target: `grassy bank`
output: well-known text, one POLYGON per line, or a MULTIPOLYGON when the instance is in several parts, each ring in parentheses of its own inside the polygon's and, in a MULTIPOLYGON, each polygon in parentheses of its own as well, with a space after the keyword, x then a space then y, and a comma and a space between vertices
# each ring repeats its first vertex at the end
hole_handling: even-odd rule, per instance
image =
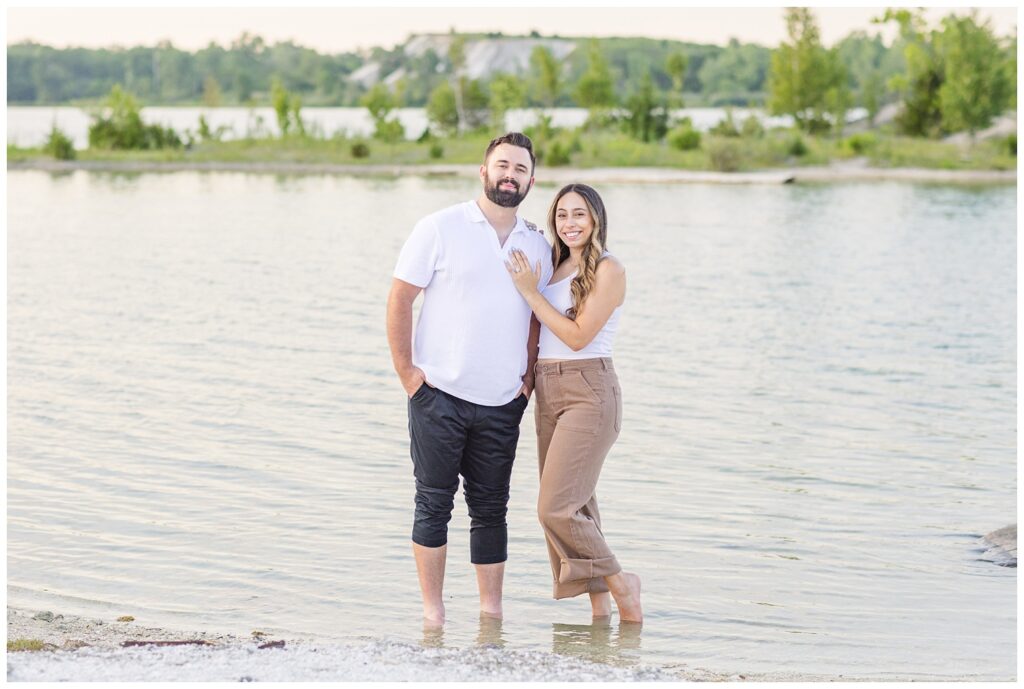
MULTIPOLYGON (((584 169, 604 167, 655 167, 699 171, 750 171, 823 165, 853 161, 880 168, 907 167, 948 170, 1015 170, 1016 160, 1005 137, 962 145, 875 132, 842 137, 814 137, 788 130, 773 130, 759 137, 733 137, 704 134, 697 149, 680 151, 665 141, 644 143, 614 131, 587 132, 579 130, 561 132, 548 138, 535 138, 542 166, 584 169)), ((85 150, 76 152, 76 160, 104 162, 249 163, 290 163, 367 165, 477 164, 489 138, 484 134, 418 142, 406 141, 390 144, 371 139, 291 137, 198 142, 187 148, 137 151, 85 150)), ((29 149, 7 146, 8 162, 20 162, 52 158, 40 148, 29 149)))

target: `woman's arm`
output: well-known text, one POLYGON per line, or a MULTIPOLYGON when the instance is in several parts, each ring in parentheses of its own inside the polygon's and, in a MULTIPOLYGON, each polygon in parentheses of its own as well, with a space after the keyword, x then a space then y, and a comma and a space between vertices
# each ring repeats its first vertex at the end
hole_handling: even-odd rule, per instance
POLYGON ((514 250, 511 255, 511 262, 505 264, 515 285, 530 306, 539 321, 549 328, 555 335, 574 351, 579 351, 589 344, 609 319, 615 308, 623 302, 626 284, 624 266, 614 257, 606 257, 597 265, 594 288, 578 311, 576 320, 572 320, 553 307, 538 290, 540 275, 540 262, 532 271, 525 255, 514 250))

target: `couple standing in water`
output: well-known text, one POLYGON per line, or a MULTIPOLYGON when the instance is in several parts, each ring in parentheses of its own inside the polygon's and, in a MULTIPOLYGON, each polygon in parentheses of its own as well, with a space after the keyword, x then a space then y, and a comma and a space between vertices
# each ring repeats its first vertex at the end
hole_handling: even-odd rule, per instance
POLYGON ((479 198, 444 209, 418 221, 400 253, 387 305, 387 332, 395 369, 407 393, 410 442, 416 489, 412 541, 426 621, 443 624, 445 612, 442 596, 448 528, 460 475, 471 522, 470 550, 477 577, 482 615, 500 617, 507 546, 506 516, 511 474, 523 414, 534 390, 540 476, 537 512, 548 545, 555 599, 589 594, 595 618, 611 615, 613 598, 622 622, 642 622, 639 576, 623 571, 603 537, 595 492, 601 467, 622 426, 621 392, 611 360, 612 344, 626 287, 624 266, 607 252, 607 215, 599 194, 586 184, 569 184, 557 193, 547 216, 553 247, 535 227, 517 215, 517 209, 534 184, 535 157, 529 137, 510 132, 490 142, 479 171, 483 189, 479 198), (422 290, 424 297, 413 338, 412 305, 422 290))

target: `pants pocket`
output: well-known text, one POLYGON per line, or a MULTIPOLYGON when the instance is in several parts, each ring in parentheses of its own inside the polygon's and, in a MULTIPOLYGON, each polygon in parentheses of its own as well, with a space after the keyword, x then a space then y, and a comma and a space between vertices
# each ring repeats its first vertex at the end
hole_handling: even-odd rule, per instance
POLYGON ((580 378, 582 387, 587 391, 594 401, 600 404, 604 398, 604 381, 599 372, 589 371, 585 373, 584 371, 577 371, 580 378))
POLYGON ((613 387, 613 391, 615 410, 613 429, 617 432, 621 431, 622 419, 622 395, 621 390, 617 385, 613 387))

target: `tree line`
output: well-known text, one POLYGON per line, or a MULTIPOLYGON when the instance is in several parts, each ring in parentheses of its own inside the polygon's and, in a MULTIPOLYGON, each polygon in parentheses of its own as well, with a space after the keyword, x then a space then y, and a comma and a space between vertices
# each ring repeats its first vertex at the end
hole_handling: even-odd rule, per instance
MULTIPOLYGON (((426 107, 432 92, 449 78, 451 55, 433 50, 414 56, 406 54, 402 45, 389 49, 377 47, 365 54, 347 53, 328 55, 286 41, 268 45, 261 37, 245 33, 225 48, 213 43, 195 52, 181 50, 166 41, 155 46, 120 49, 55 48, 27 42, 8 46, 8 104, 55 104, 103 99, 116 83, 148 104, 248 105, 270 101, 275 79, 307 105, 357 106, 369 88, 348 77, 367 62, 379 64, 381 76, 402 68, 405 75, 395 95, 400 107, 426 107)), ((689 104, 707 106, 761 105, 766 97, 772 49, 734 40, 723 46, 641 38, 601 38, 594 41, 607 61, 613 92, 625 100, 639 90, 642 79, 649 74, 656 89, 685 92, 689 104), (668 58, 681 53, 685 56, 685 70, 674 72, 668 58)), ((543 64, 534 64, 528 74, 493 74, 474 86, 487 93, 494 85, 504 89, 513 77, 522 81, 526 106, 585 106, 573 85, 591 75, 589 42, 583 39, 564 61, 557 61, 558 89, 544 83, 543 64)), ((876 71, 885 79, 901 69, 902 52, 858 31, 841 40, 839 47, 853 93, 861 93, 868 77, 876 71)), ((500 34, 485 35, 461 34, 463 41, 503 39, 500 34)))
MULTIPOLYGON (((921 11, 889 10, 874 21, 898 25, 899 37, 889 48, 879 39, 858 31, 828 49, 822 43, 815 15, 810 8, 786 8, 787 38, 773 51, 733 41, 714 52, 687 50, 688 44, 647 39, 592 39, 582 43, 563 61, 542 44, 533 48, 526 75, 499 73, 482 80, 467 77, 467 46, 471 36, 452 34, 444 55, 429 50, 404 66, 404 76, 391 84, 379 82, 367 90, 340 76, 364 63, 353 55, 330 56, 325 64, 318 53, 286 43, 267 46, 256 36, 244 35, 228 51, 212 46, 193 55, 194 65, 168 46, 124 51, 130 74, 110 85, 104 114, 97 113, 89 142, 107 148, 157 148, 182 144, 171 132, 143 128, 135 96, 155 91, 166 97, 183 97, 189 90, 171 76, 183 69, 194 82, 201 78, 203 103, 214 106, 223 102, 225 85, 252 101, 264 77, 282 136, 306 135, 300 107, 316 102, 321 89, 343 87, 354 104, 366 107, 375 123, 375 138, 394 144, 407 136, 394 111, 399 106, 423 105, 431 126, 421 139, 502 127, 509 108, 575 105, 591 111, 586 126, 590 130, 618 129, 643 142, 666 140, 681 151, 700 148, 701 135, 687 118, 675 122, 673 115, 705 80, 737 98, 763 88, 761 100, 770 113, 791 115, 797 129, 813 134, 843 131, 847 111, 856 104, 865 108, 872 121, 886 102, 898 104, 897 132, 932 137, 956 131, 978 132, 1006 109, 1016 107, 1016 38, 1000 39, 976 13, 946 16, 936 28, 927 29, 921 11), (247 70, 262 70, 259 76, 247 76, 247 70)), ((730 115, 711 132, 722 137, 761 137, 764 128, 754 117, 738 126, 730 115)), ((9 49, 9 100, 25 94, 24 63, 15 71, 12 51, 44 48, 24 45, 9 49)), ((400 50, 376 54, 383 75, 394 70, 400 50)), ((549 118, 541 118, 537 133, 541 139, 557 144, 549 118)), ((199 140, 218 136, 200 121, 199 140)), ((552 153, 567 160, 576 142, 552 153)), ((76 87, 106 82, 86 79, 83 73, 76 87)), ((111 60, 107 80, 118 78, 111 60)), ((108 58, 117 51, 90 51, 108 58)))

